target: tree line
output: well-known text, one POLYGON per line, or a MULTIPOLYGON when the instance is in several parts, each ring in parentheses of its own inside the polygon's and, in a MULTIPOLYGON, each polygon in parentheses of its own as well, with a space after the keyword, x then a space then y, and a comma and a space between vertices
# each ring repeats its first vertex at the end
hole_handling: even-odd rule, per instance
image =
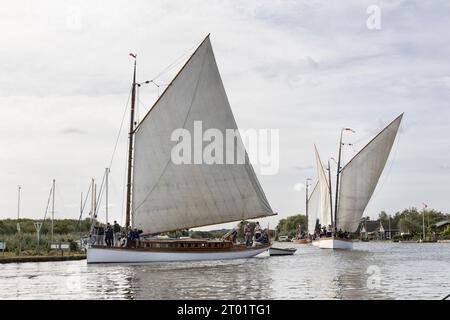
MULTIPOLYGON (((380 213, 377 219, 373 220, 368 216, 362 218, 361 221, 377 221, 383 223, 385 229, 390 219, 391 229, 398 228, 401 233, 409 234, 413 238, 421 236, 423 232, 423 219, 425 219, 425 231, 427 235, 436 234, 436 223, 443 221, 450 221, 450 214, 432 209, 420 210, 414 207, 397 212, 392 215, 388 215, 384 210, 380 213)), ((300 223, 302 230, 307 230, 307 216, 300 214, 298 215, 294 215, 280 220, 276 228, 277 235, 285 235, 291 237, 295 237, 297 229, 300 223)), ((450 227, 440 234, 441 238, 450 238, 450 227)))
MULTIPOLYGON (((12 235, 17 233, 17 223, 20 222, 20 229, 21 233, 36 233, 35 222, 42 222, 41 220, 25 219, 5 219, 0 221, 0 235, 12 235)), ((80 232, 80 222, 75 219, 59 219, 54 221, 54 234, 69 234, 73 233, 80 232)), ((51 234, 51 220, 47 220, 43 222, 41 229, 41 235, 51 234)), ((87 218, 81 221, 81 231, 85 233, 88 232, 90 223, 90 218, 87 218)))

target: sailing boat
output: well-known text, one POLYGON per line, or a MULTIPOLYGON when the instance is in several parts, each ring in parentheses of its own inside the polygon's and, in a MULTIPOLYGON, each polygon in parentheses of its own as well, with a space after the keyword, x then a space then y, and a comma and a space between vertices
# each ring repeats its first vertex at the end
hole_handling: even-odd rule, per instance
MULTIPOLYGON (((377 135, 347 163, 347 165, 341 169, 342 141, 343 132, 351 129, 342 129, 340 141, 336 185, 336 192, 334 216, 331 223, 334 231, 331 238, 320 238, 319 247, 326 249, 352 249, 352 243, 350 240, 337 237, 336 232, 338 230, 346 231, 351 233, 357 230, 360 220, 369 201, 372 196, 390 153, 399 129, 403 114, 403 112, 377 135)), ((334 213, 330 210, 332 217, 334 213)), ((330 189, 330 198, 331 196, 331 187, 330 189)))
MULTIPOLYGON (((245 163, 215 163, 175 164, 172 160, 172 149, 180 141, 172 141, 171 136, 176 129, 187 130, 194 138, 196 123, 200 120, 204 130, 218 128, 225 138, 226 129, 237 130, 237 126, 229 104, 214 56, 210 40, 209 34, 191 56, 147 114, 137 126, 134 122, 134 110, 136 82, 136 56, 132 55, 135 60, 134 68, 128 156, 128 169, 126 225, 142 230, 145 235, 155 234, 211 225, 275 215, 266 198, 247 155, 240 136, 236 136, 234 148, 245 151, 245 163)), ((87 250, 87 263, 151 262, 209 260, 247 258, 255 256, 269 249, 270 243, 249 247, 223 239, 183 239, 141 238, 137 247, 113 247, 93 246, 87 250)))
POLYGON ((332 213, 330 210, 331 206, 330 189, 330 184, 329 184, 316 145, 315 148, 315 153, 318 181, 314 189, 308 202, 310 205, 308 221, 308 226, 309 232, 313 237, 312 244, 315 246, 319 246, 319 239, 314 239, 315 235, 317 224, 326 225, 330 225, 332 218, 332 213))

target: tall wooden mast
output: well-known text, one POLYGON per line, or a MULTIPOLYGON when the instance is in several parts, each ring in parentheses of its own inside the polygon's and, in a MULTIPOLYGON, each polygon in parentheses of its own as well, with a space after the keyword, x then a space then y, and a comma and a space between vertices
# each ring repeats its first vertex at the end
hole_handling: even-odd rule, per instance
POLYGON ((334 225, 333 210, 333 204, 332 199, 333 201, 332 195, 331 178, 331 169, 330 162, 328 159, 328 177, 329 183, 328 185, 330 197, 330 207, 331 223, 332 227, 334 225))
MULTIPOLYGON (((341 163, 342 147, 343 133, 345 129, 342 129, 341 132, 339 147, 338 161, 337 166, 336 188, 335 193, 336 191, 335 198, 335 203, 334 218, 333 233, 337 227, 337 221, 338 205, 339 189, 340 175, 341 163)), ((330 183, 331 185, 331 181, 330 179, 330 183)))
POLYGON ((136 54, 130 54, 134 59, 134 67, 132 88, 131 103, 130 130, 129 128, 129 139, 128 162, 127 184, 126 207, 126 218, 125 225, 126 227, 130 226, 131 210, 132 174, 133 159, 134 137, 134 127, 135 109, 136 87, 136 54))

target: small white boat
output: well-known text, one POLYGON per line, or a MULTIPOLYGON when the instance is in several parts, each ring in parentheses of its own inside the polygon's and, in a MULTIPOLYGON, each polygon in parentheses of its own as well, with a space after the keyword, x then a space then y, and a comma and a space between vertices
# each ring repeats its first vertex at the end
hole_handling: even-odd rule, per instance
POLYGON ((279 236, 278 239, 279 242, 289 242, 289 237, 287 236, 279 236))
POLYGON ((330 238, 321 238, 319 241, 319 248, 324 249, 352 249, 353 245, 352 241, 346 239, 330 238))
POLYGON ((288 255, 292 255, 298 250, 294 248, 277 248, 271 247, 269 250, 269 255, 272 256, 279 256, 288 255))

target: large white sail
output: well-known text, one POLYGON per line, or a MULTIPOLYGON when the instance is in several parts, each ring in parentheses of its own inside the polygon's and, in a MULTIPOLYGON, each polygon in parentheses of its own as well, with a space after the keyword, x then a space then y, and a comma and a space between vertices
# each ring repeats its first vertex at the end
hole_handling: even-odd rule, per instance
POLYGON ((318 210, 318 216, 319 222, 322 226, 326 226, 331 225, 330 197, 330 193, 328 181, 326 174, 324 169, 316 146, 315 145, 315 150, 316 162, 318 177, 318 184, 320 197, 317 210, 318 210))
POLYGON ((310 234, 314 234, 317 221, 318 217, 318 212, 320 197, 319 183, 317 183, 314 188, 308 200, 308 233, 310 234))
POLYGON ((350 232, 355 232, 357 229, 364 211, 375 189, 390 153, 402 120, 403 114, 398 117, 382 131, 370 142, 342 169, 341 176, 341 181, 339 193, 339 200, 337 216, 337 228, 350 232))
MULTIPOLYGON (((132 211, 133 226, 141 229, 146 233, 156 233, 274 215, 254 172, 239 136, 233 148, 236 152, 244 149, 246 164, 174 164, 171 159, 171 151, 178 141, 171 141, 171 136, 174 130, 182 128, 189 131, 194 145, 194 122, 202 121, 202 131, 217 129, 226 137, 226 129, 238 129, 230 107, 216 63, 208 36, 194 53, 140 124, 135 135, 132 211)), ((203 147, 210 143, 203 142, 203 147)))

